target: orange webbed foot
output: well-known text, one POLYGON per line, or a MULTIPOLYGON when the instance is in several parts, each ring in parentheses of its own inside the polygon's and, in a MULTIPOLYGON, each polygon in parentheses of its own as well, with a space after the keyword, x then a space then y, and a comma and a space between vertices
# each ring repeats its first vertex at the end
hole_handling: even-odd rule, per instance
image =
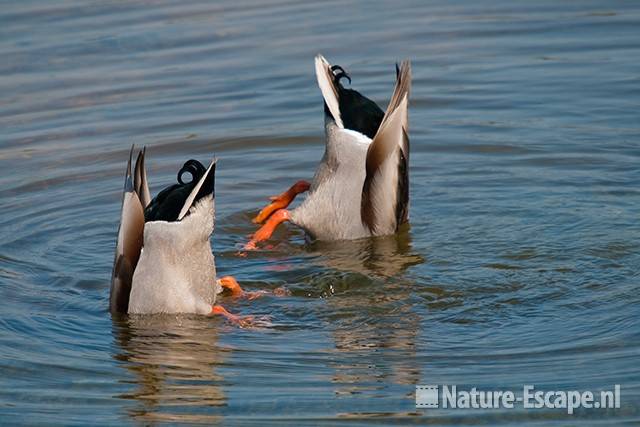
POLYGON ((225 276, 217 279, 217 284, 226 289, 230 290, 233 297, 238 297, 243 296, 244 292, 235 278, 231 276, 225 276))
POLYGON ((257 242, 268 240, 271 236, 275 230, 278 225, 283 222, 291 219, 290 212, 284 209, 279 209, 274 213, 270 216, 266 223, 254 234, 249 242, 245 245, 244 250, 252 250, 257 248, 257 242))
POLYGON ((217 282, 223 288, 227 289, 231 292, 231 296, 235 298, 245 298, 249 300, 253 300, 262 296, 268 294, 268 291, 244 291, 239 284, 235 278, 231 276, 225 276, 218 279, 217 282))
POLYGON ((270 217, 275 211, 288 207, 298 194, 308 191, 310 187, 310 183, 303 180, 297 182, 286 191, 279 195, 270 197, 271 203, 260 211, 260 212, 253 220, 254 223, 262 223, 270 217))
POLYGON ((223 306, 219 305, 214 305, 211 309, 210 316, 217 315, 221 315, 225 317, 229 321, 240 328, 244 328, 248 327, 253 326, 254 322, 254 316, 241 316, 229 313, 223 306))

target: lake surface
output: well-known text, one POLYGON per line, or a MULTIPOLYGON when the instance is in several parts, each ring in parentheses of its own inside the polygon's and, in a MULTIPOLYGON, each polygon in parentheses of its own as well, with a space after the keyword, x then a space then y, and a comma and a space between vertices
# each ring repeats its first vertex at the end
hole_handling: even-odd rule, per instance
POLYGON ((186 422, 233 425, 391 424, 494 425, 639 424, 640 415, 640 5, 636 2, 357 2, 27 1, 4 3, 0 11, 0 415, 1 424, 69 425, 186 422), (410 57, 414 74, 410 113, 411 159, 411 227, 394 237, 337 243, 306 243, 300 230, 283 226, 267 246, 242 258, 237 252, 256 228, 249 220, 267 200, 299 179, 310 179, 323 151, 322 100, 314 78, 313 57, 319 52, 352 73, 353 86, 385 107, 394 85, 394 62, 410 57), (161 316, 112 320, 107 308, 124 170, 131 143, 147 146, 147 165, 153 193, 171 184, 184 160, 218 158, 216 231, 212 239, 219 274, 233 274, 249 290, 288 288, 292 295, 247 301, 222 300, 230 312, 269 317, 274 326, 242 330, 218 318, 161 316), (609 390, 621 384, 621 408, 613 410, 579 410, 571 417, 563 409, 460 410, 415 408, 416 384, 457 384, 461 389, 520 390, 525 383, 544 390, 609 390))

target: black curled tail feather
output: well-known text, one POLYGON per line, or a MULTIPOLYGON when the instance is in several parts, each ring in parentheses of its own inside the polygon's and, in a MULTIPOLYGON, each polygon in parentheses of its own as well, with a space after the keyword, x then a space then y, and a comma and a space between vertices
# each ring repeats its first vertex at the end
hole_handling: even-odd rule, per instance
POLYGON ((323 96, 325 116, 332 119, 338 127, 356 131, 371 138, 375 135, 384 116, 384 112, 372 101, 353 89, 345 88, 341 83, 342 79, 347 79, 351 84, 351 76, 340 65, 331 65, 321 54, 315 57, 316 73, 319 86, 323 96))
POLYGON ((206 168, 198 160, 191 159, 184 163, 177 176, 177 181, 182 185, 196 181, 198 181, 206 171, 206 168), (189 173, 191 176, 191 180, 186 183, 183 181, 182 177, 184 173, 189 173))
POLYGON ((174 184, 162 190, 151 201, 144 211, 145 221, 176 221, 185 202, 193 189, 205 173, 206 169, 199 161, 191 159, 184 163, 177 175, 177 184, 174 184), (185 180, 185 174, 191 175, 191 180, 185 180))
POLYGON ((351 83, 351 78, 349 74, 344 70, 344 68, 339 65, 334 65, 330 67, 330 68, 334 76, 334 84, 340 87, 341 87, 340 79, 344 78, 348 79, 350 85, 351 83))
MULTIPOLYGON (((350 76, 340 65, 334 65, 330 68, 333 74, 333 79, 336 90, 342 120, 345 128, 356 131, 365 135, 370 138, 374 137, 384 116, 384 113, 377 104, 357 91, 352 89, 345 88, 341 83, 341 79, 346 78, 350 85, 352 81, 350 76)), ((325 102, 325 114, 330 113, 325 102)))

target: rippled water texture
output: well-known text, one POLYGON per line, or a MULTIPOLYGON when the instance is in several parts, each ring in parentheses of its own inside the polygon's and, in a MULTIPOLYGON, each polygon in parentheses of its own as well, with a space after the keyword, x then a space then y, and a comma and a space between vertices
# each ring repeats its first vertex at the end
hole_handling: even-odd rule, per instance
POLYGON ((638 424, 640 420, 640 338, 638 285, 640 266, 640 5, 636 2, 341 2, 24 1, 4 2, 0 10, 0 414, 3 424, 145 424, 161 421, 272 425, 402 423, 493 425, 638 424), (271 246, 242 258, 235 254, 255 228, 249 221, 261 205, 299 179, 309 179, 323 152, 322 102, 313 71, 313 56, 319 52, 351 72, 354 86, 385 107, 394 83, 394 62, 407 57, 413 60, 414 81, 410 111, 411 157, 411 227, 394 237, 343 243, 306 243, 300 230, 283 226, 271 246), (271 316, 273 327, 244 331, 219 320, 188 316, 114 319, 106 312, 125 161, 131 144, 146 145, 152 193, 171 183, 184 160, 218 157, 217 226, 212 241, 220 274, 234 274, 250 290, 288 287, 291 296, 223 303, 236 313, 271 316), (458 384, 460 388, 519 389, 526 383, 548 390, 601 390, 622 384, 621 409, 580 411, 571 418, 562 410, 471 410, 415 409, 415 384, 458 384))

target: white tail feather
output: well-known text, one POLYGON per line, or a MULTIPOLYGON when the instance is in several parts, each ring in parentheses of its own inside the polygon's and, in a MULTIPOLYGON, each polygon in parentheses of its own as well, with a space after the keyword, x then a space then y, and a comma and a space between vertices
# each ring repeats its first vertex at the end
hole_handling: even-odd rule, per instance
POLYGON ((344 128, 343 122, 340 113, 337 90, 336 90, 333 79, 333 73, 331 70, 331 66, 328 62, 322 55, 318 54, 315 58, 315 67, 318 84, 323 96, 325 102, 338 127, 344 128))

